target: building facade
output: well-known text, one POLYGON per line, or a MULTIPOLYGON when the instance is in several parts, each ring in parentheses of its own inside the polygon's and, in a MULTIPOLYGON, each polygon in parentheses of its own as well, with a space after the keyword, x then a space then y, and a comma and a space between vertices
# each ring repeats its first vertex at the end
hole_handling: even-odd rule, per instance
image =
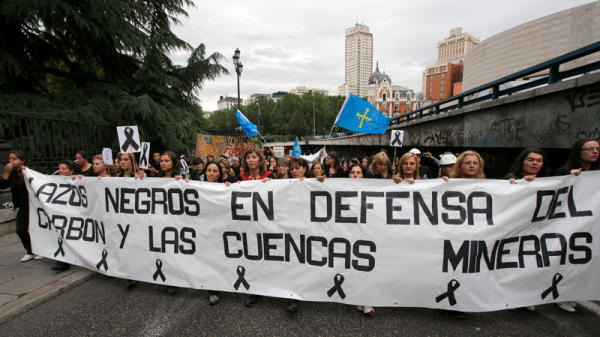
MULTIPOLYGON (((590 3, 555 13, 517 26, 488 38, 473 48, 465 58, 463 84, 464 90, 468 90, 535 65, 593 43, 600 40, 600 1, 590 3)), ((600 51, 561 65, 560 71, 568 70, 600 60, 600 51)), ((541 75, 542 73, 530 76, 541 75)))
POLYGON ((290 90, 290 93, 298 95, 302 95, 306 93, 313 92, 326 96, 328 96, 328 90, 322 89, 312 88, 308 88, 304 86, 298 86, 290 90))
POLYGON ((428 66, 423 72, 422 83, 422 88, 425 98, 433 102, 445 99, 460 93, 462 89, 463 61, 468 52, 478 44, 480 40, 467 32, 463 32, 461 26, 450 30, 449 36, 443 40, 438 42, 437 49, 437 64, 428 66))
POLYGON ((338 87, 338 93, 343 92, 351 93, 360 97, 364 97, 368 95, 369 77, 372 73, 373 55, 373 37, 368 26, 356 23, 354 27, 347 28, 345 32, 345 86, 341 91, 338 87))
POLYGON ((450 36, 438 42, 438 51, 437 63, 440 64, 450 62, 457 62, 462 61, 469 50, 480 42, 479 38, 475 37, 468 33, 462 31, 462 27, 458 27, 450 30, 450 36))
MULTIPOLYGON (((220 98, 217 103, 217 107, 219 111, 220 110, 229 109, 238 105, 238 99, 235 97, 224 96, 220 96, 220 98)), ((243 102, 241 98, 240 101, 242 101, 243 102)))
POLYGON ((455 91, 461 89, 463 70, 463 62, 456 64, 449 62, 447 63, 439 64, 427 67, 424 72, 425 88, 424 94, 427 99, 433 102, 447 98, 460 93, 460 91, 455 91))
POLYGON ((405 113, 412 111, 430 103, 425 101, 422 94, 417 94, 411 89, 397 85, 392 85, 392 81, 390 76, 380 71, 377 63, 376 69, 369 78, 369 87, 368 102, 385 115, 393 118, 405 113))

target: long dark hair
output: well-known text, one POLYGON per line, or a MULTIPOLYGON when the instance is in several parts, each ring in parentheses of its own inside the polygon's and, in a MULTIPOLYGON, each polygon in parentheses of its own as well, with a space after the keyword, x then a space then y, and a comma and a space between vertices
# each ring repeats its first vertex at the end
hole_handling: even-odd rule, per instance
MULTIPOLYGON (((582 148, 585 143, 592 141, 598 142, 598 139, 590 138, 585 138, 575 142, 572 147, 569 153, 567 161, 565 165, 568 170, 582 168, 583 166, 581 162, 581 158, 580 154, 582 148)), ((595 170, 600 169, 598 160, 597 162, 593 162, 590 166, 590 170, 595 170)))
MULTIPOLYGON (((336 170, 341 167, 341 164, 339 156, 336 152, 332 151, 331 152, 327 152, 327 155, 331 157, 333 160, 333 166, 336 170)), ((324 165, 327 166, 329 165, 324 165)), ((327 168, 329 168, 328 166, 327 168)))
MULTIPOLYGON (((181 164, 176 154, 172 151, 166 151, 161 154, 161 156, 166 155, 169 157, 172 162, 172 177, 176 177, 175 176, 180 174, 181 166, 181 164)), ((161 176, 165 176, 165 172, 161 171, 161 176)))
POLYGON ((204 181, 207 181, 206 171, 210 164, 211 165, 216 165, 219 172, 219 176, 216 182, 217 182, 221 183, 223 180, 223 173, 221 165, 218 163, 214 161, 210 161, 205 165, 204 174, 204 181))
POLYGON ((523 163, 525 159, 529 154, 534 153, 542 155, 543 159, 543 165, 536 177, 543 177, 549 175, 547 158, 544 151, 538 148, 526 148, 519 154, 511 166, 509 172, 514 178, 523 178, 523 163))

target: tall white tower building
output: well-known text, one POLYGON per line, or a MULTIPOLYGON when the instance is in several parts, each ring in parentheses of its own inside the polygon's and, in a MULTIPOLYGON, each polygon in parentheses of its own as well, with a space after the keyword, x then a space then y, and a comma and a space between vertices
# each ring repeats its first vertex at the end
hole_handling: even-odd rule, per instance
POLYGON ((372 73, 373 55, 373 37, 368 26, 356 23, 354 27, 347 28, 345 32, 345 83, 344 85, 346 93, 351 93, 360 97, 364 97, 368 96, 369 82, 369 78, 372 73))

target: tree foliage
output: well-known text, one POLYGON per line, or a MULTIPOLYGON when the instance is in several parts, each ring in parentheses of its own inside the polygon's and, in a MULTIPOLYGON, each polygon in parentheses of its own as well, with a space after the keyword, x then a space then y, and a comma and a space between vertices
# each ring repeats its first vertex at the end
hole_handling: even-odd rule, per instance
MULTIPOLYGON (((271 135, 305 136, 314 135, 328 135, 345 98, 341 96, 324 96, 320 94, 310 92, 300 96, 292 94, 287 94, 276 102, 264 96, 258 97, 256 101, 240 109, 249 120, 258 126, 260 133, 266 136, 271 135)), ((207 130, 226 133, 233 133, 239 125, 235 115, 236 108, 219 110, 212 113, 208 119, 207 130)))
POLYGON ((180 150, 189 149, 195 142, 195 134, 206 124, 196 96, 203 84, 228 71, 218 63, 223 57, 217 53, 207 55, 203 43, 194 48, 171 32, 171 25, 179 23, 177 18, 188 15, 183 7, 194 4, 189 0, 0 0, 0 111, 43 114, 41 115, 117 125, 137 124, 144 139, 165 149, 180 150), (185 50, 191 53, 185 66, 174 65, 168 55, 175 50, 185 50))

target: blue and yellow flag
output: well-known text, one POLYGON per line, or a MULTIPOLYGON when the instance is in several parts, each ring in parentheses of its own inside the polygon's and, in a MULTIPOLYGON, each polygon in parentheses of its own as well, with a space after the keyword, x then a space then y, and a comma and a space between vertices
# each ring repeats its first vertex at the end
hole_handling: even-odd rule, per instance
POLYGON ((298 139, 298 136, 297 138, 296 136, 294 144, 292 149, 291 156, 299 156, 303 153, 302 152, 298 139))
POLYGON ((248 137, 252 137, 258 134, 257 126, 249 121, 239 110, 237 110, 236 115, 239 123, 242 130, 247 136, 248 137))
POLYGON ((388 125, 392 118, 386 117, 379 111, 366 101, 350 93, 338 114, 334 125, 356 132, 368 134, 382 134, 387 131, 388 125))

